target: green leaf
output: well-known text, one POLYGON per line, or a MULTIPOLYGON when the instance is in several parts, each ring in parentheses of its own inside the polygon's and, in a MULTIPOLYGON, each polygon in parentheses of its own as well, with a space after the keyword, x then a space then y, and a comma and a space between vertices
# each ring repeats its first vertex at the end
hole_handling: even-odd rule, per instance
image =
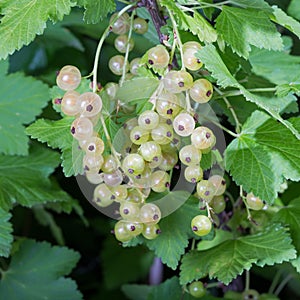
POLYGON ((180 279, 181 285, 203 277, 208 274, 211 279, 215 278, 227 285, 245 270, 249 270, 254 263, 262 267, 266 265, 272 265, 296 258, 296 251, 291 243, 292 241, 289 234, 285 228, 277 224, 274 224, 258 234, 241 237, 226 241, 213 248, 202 251, 192 251, 183 257, 181 266, 180 279))
POLYGON ((300 134, 294 127, 291 123, 283 119, 280 115, 280 113, 290 102, 287 103, 286 100, 278 98, 270 98, 259 96, 255 94, 251 93, 234 78, 231 74, 218 53, 216 49, 213 45, 209 45, 204 47, 198 52, 196 56, 201 59, 204 63, 207 69, 211 72, 213 77, 216 78, 218 84, 224 88, 229 86, 233 87, 238 88, 247 101, 253 102, 259 107, 263 109, 289 129, 299 140, 300 138, 300 134))
POLYGON ((74 175, 82 174, 83 172, 82 160, 83 156, 83 152, 78 147, 78 142, 74 140, 70 132, 70 128, 73 118, 65 117, 65 118, 55 121, 43 119, 39 119, 28 127, 27 126, 26 133, 32 137, 30 138, 36 139, 41 142, 46 143, 50 147, 54 149, 59 148, 62 152, 62 163, 64 174, 68 177, 74 175))
POLYGON ((31 77, 27 77, 20 73, 17 73, 6 75, 8 63, 4 61, 0 61, 0 88, 2 95, 0 99, 0 153, 12 155, 27 155, 29 146, 27 145, 29 140, 25 133, 23 124, 27 124, 33 121, 36 115, 41 114, 42 108, 46 106, 49 99, 49 90, 47 86, 41 82, 31 77))
POLYGON ((69 197, 67 194, 56 185, 49 180, 49 176, 59 164, 59 157, 58 153, 46 148, 40 146, 31 148, 29 155, 25 157, 8 156, 0 155, 0 206, 6 210, 9 210, 16 202, 27 207, 31 207, 36 204, 45 203, 48 201, 52 202, 63 201, 68 201, 69 197))
POLYGON ((153 286, 147 285, 128 284, 126 284, 122 286, 122 292, 131 300, 148 300, 148 295, 149 297, 150 292, 153 288, 153 286))
POLYGON ((51 299, 63 300, 67 299, 78 300, 83 299, 81 294, 77 289, 76 283, 72 280, 63 276, 68 275, 77 263, 80 257, 78 253, 65 247, 52 246, 48 243, 44 242, 36 242, 32 240, 24 240, 21 244, 18 250, 12 257, 8 270, 4 272, 0 282, 0 298, 14 300, 30 300, 51 299))
POLYGON ((116 9, 116 4, 114 0, 100 0, 96 1, 92 0, 79 0, 78 2, 77 0, 77 5, 82 6, 85 8, 84 17, 84 21, 88 24, 94 24, 98 23, 108 16, 108 14, 114 12, 116 9))
POLYGON ((104 281, 107 288, 110 289, 118 288, 122 284, 130 282, 134 282, 140 279, 146 278, 153 260, 153 254, 146 249, 141 247, 127 247, 125 248, 119 245, 113 236, 104 242, 101 254, 103 269, 104 281))
POLYGON ((300 37, 300 23, 296 21, 296 20, 289 16, 282 10, 276 6, 273 6, 273 17, 271 17, 272 20, 278 24, 284 27, 295 34, 296 36, 300 37))
POLYGON ((266 1, 262 0, 229 0, 229 3, 233 4, 242 8, 248 8, 255 9, 263 11, 270 13, 272 12, 272 8, 270 6, 266 1))
POLYGON ((253 50, 250 54, 249 60, 252 66, 252 71, 256 74, 263 77, 276 84, 283 84, 295 82, 300 80, 300 56, 292 56, 285 52, 271 51, 257 49, 253 49, 253 50))
POLYGON ((63 19, 63 16, 69 14, 72 6, 74 6, 71 0, 42 0, 38 1, 34 0, 7 0, 1 2, 1 14, 4 16, 1 18, 0 31, 1 48, 0 49, 0 58, 6 58, 8 54, 12 54, 15 50, 19 50, 23 45, 27 45, 38 35, 42 34, 46 26, 46 22, 50 19, 53 23, 63 19))
POLYGON ((214 239, 210 240, 202 240, 198 243, 197 248, 199 250, 206 250, 214 247, 220 244, 225 241, 233 238, 233 236, 232 232, 219 229, 215 229, 215 235, 214 239))
POLYGON ((159 3, 164 6, 173 13, 177 21, 179 29, 192 32, 195 35, 197 35, 200 41, 209 43, 217 41, 217 34, 215 30, 205 19, 205 18, 196 11, 193 12, 193 17, 185 13, 178 7, 174 1, 170 0, 163 0, 159 3))
POLYGON ((280 222, 280 223, 288 225, 290 229, 290 233, 293 241, 293 243, 296 248, 298 252, 299 255, 300 253, 300 238, 299 234, 300 226, 300 198, 297 198, 293 200, 286 206, 281 208, 275 215, 272 221, 273 222, 280 222))
POLYGON ((143 77, 139 77, 134 79, 123 82, 125 83, 118 89, 117 93, 116 98, 119 99, 124 102, 132 102, 132 101, 136 102, 148 100, 155 91, 159 85, 159 81, 155 78, 143 77))
POLYGON ((277 192, 279 191, 280 179, 276 173, 276 169, 273 165, 271 156, 267 150, 248 137, 242 135, 242 136, 230 143, 225 152, 225 162, 226 168, 230 173, 237 184, 242 185, 244 190, 248 192, 252 192, 256 195, 271 205, 277 196, 277 192))
POLYGON ((175 206, 180 207, 172 213, 161 220, 159 224, 162 232, 155 240, 145 240, 145 243, 149 249, 155 252, 156 256, 160 257, 163 263, 175 270, 182 255, 185 251, 185 249, 188 245, 188 239, 192 234, 190 224, 193 217, 199 214, 199 208, 193 198, 186 201, 189 197, 190 193, 183 191, 178 191, 174 192, 171 192, 160 199, 160 204, 158 204, 161 209, 163 214, 170 208, 170 203, 175 206))
POLYGON ((11 234, 13 230, 12 225, 9 221, 11 217, 11 214, 1 208, 0 209, 0 256, 8 257, 10 252, 11 246, 12 241, 13 243, 13 238, 12 234, 11 234))
POLYGON ((217 17, 216 24, 217 32, 221 35, 225 42, 231 46, 234 52, 247 59, 251 50, 250 45, 271 50, 281 50, 283 46, 282 40, 279 33, 278 33, 274 24, 272 24, 267 13, 261 10, 245 9, 234 7, 223 6, 221 14, 217 17))
POLYGON ((300 20, 300 10, 299 1, 297 0, 291 0, 290 4, 289 5, 287 10, 288 14, 299 20, 300 20))

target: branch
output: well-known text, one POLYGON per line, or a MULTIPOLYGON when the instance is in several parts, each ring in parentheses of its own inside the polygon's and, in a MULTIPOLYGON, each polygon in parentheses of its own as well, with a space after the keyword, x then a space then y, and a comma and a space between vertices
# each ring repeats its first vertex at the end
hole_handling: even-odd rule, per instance
POLYGON ((160 42, 162 43, 166 38, 166 36, 162 33, 161 32, 160 28, 165 25, 166 25, 166 22, 158 7, 156 0, 142 0, 137 3, 137 5, 140 7, 145 7, 148 11, 151 17, 154 24, 156 30, 158 34, 160 42))

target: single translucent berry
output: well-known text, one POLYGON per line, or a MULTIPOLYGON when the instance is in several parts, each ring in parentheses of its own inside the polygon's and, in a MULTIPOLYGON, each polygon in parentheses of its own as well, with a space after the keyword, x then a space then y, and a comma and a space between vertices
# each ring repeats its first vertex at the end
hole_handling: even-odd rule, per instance
POLYGON ((125 65, 125 60, 124 56, 120 55, 116 55, 111 58, 110 59, 108 64, 109 68, 113 74, 118 75, 120 75, 119 76, 123 74, 123 68, 125 67, 127 73, 129 70, 129 65, 130 64, 126 63, 126 68, 125 65))
POLYGON ((58 87, 65 91, 68 91, 76 89, 79 85, 81 81, 81 74, 78 68, 74 66, 69 65, 65 65, 59 72, 56 79, 56 84, 57 82, 58 87))
POLYGON ((111 27, 111 31, 116 34, 125 34, 129 31, 130 25, 130 16, 126 12, 123 14, 117 19, 116 18, 118 14, 117 12, 111 16, 110 21, 111 27))
POLYGON ((158 45, 148 50, 148 63, 151 67, 158 68, 165 68, 168 66, 170 57, 168 52, 164 46, 162 45, 158 45))
POLYGON ((200 236, 204 236, 208 234, 211 231, 212 227, 212 223, 208 217, 204 215, 199 215, 195 217, 194 217, 191 222, 191 226, 192 230, 196 235, 200 236))
POLYGON ((125 35, 120 35, 115 39, 114 44, 115 48, 121 53, 126 53, 128 44, 129 44, 129 46, 128 50, 131 51, 134 47, 134 40, 132 38, 128 39, 128 35, 124 34, 125 35))
POLYGON ((196 102, 201 103, 205 103, 209 101, 212 97, 213 93, 213 87, 211 83, 208 80, 204 79, 199 79, 195 81, 194 81, 193 85, 189 91, 191 98, 196 102))
POLYGON ((63 97, 61 101, 61 109, 64 114, 68 116, 73 116, 77 115, 80 111, 80 103, 79 98, 80 94, 78 92, 74 91, 67 91, 63 97))
POLYGON ((193 77, 187 71, 181 70, 178 71, 172 70, 165 75, 163 79, 164 88, 170 92, 175 94, 180 92, 185 91, 191 88, 193 83, 193 77))
POLYGON ((263 201, 258 197, 257 197, 252 193, 248 193, 246 197, 246 201, 249 208, 253 210, 261 210, 264 206, 265 205, 263 201))
POLYGON ((142 223, 149 224, 155 224, 159 222, 161 218, 161 212, 158 206, 152 203, 147 203, 143 205, 140 210, 140 215, 139 217, 142 223))
POLYGON ((80 117, 80 118, 75 119, 72 124, 70 129, 71 133, 75 139, 80 140, 82 140, 90 138, 93 134, 93 124, 89 119, 84 117, 80 117))
POLYGON ((134 19, 133 24, 133 29, 136 33, 141 34, 145 34, 148 30, 148 24, 147 20, 146 20, 142 18, 138 17, 134 19))
POLYGON ((195 121, 193 117, 190 114, 183 112, 178 115, 175 118, 173 122, 173 127, 176 133, 180 136, 187 136, 191 135, 194 130, 195 126, 195 121))
POLYGON ((206 289, 201 281, 193 281, 188 287, 188 289, 191 295, 196 298, 200 298, 204 297, 206 293, 206 289))

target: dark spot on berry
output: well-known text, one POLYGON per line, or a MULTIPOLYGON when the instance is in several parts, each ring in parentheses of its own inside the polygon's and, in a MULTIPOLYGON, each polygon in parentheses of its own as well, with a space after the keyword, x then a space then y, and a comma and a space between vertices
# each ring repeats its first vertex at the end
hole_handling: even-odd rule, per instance
POLYGON ((166 134, 167 137, 171 137, 172 135, 172 134, 169 130, 166 134))
POLYGON ((153 60, 149 59, 148 62, 151 66, 152 65, 154 64, 153 60))
POLYGON ((112 26, 110 26, 109 29, 109 31, 112 31, 112 26))
POLYGON ((198 231, 198 228, 195 226, 193 226, 192 229, 194 231, 198 231))
POLYGON ((179 131, 184 131, 185 127, 183 125, 179 125, 178 128, 179 131))
POLYGON ((170 183, 168 182, 166 182, 165 185, 165 187, 169 188, 170 187, 170 183))
POLYGON ((150 20, 149 19, 145 19, 145 20, 148 24, 150 20))
POLYGON ((179 142, 180 141, 176 138, 174 138, 173 141, 174 144, 178 144, 179 142))
POLYGON ((182 82, 178 82, 178 86, 180 87, 184 87, 184 82, 180 81, 182 82))
POLYGON ((151 122, 151 121, 148 117, 146 120, 145 118, 145 123, 148 124, 152 123, 151 122))
POLYGON ((55 72, 56 74, 57 77, 60 73, 60 70, 58 70, 55 72))
POLYGON ((172 120, 171 119, 167 119, 166 122, 166 124, 171 125, 172 124, 172 120))
POLYGON ((191 181, 192 183, 196 183, 196 179, 194 178, 192 178, 191 181))
POLYGON ((189 163, 191 162, 191 158, 190 157, 186 157, 185 160, 188 164, 189 163))
POLYGON ((111 200, 115 200, 116 198, 113 194, 111 197, 111 200))
POLYGON ((129 210, 128 209, 124 209, 123 212, 125 215, 129 214, 129 210))
POLYGON ((85 165, 84 169, 85 171, 89 171, 90 170, 88 166, 85 165))
POLYGON ((128 169, 128 172, 131 174, 135 173, 134 172, 134 170, 132 169, 128 169))
POLYGON ((221 182, 222 185, 225 185, 226 183, 225 179, 224 181, 223 179, 221 182))
POLYGON ((153 161, 157 162, 158 161, 158 157, 156 155, 153 159, 153 161))
POLYGON ((159 229, 157 229, 156 232, 156 234, 161 234, 161 230, 159 229))
POLYGON ((92 145, 91 144, 88 148, 89 151, 94 151, 95 149, 96 148, 92 145))
POLYGON ((72 127, 71 130, 71 132, 74 136, 75 132, 75 127, 72 127))
POLYGON ((201 62, 201 60, 200 59, 195 60, 198 61, 196 62, 200 64, 201 62))
POLYGON ((93 110, 93 106, 90 104, 86 107, 86 111, 91 112, 93 110))
POLYGON ((62 101, 62 99, 60 98, 56 98, 54 101, 54 102, 56 105, 60 105, 62 101))
POLYGON ((140 138, 140 135, 136 134, 135 136, 134 134, 134 139, 137 140, 141 139, 140 138))
POLYGON ((115 231, 113 230, 110 231, 111 234, 115 234, 115 231))
POLYGON ((206 96, 209 97, 211 96, 212 92, 213 91, 209 90, 206 92, 206 96))
POLYGON ((128 127, 127 123, 124 123, 123 126, 124 130, 125 129, 128 127))
POLYGON ((208 140, 211 136, 211 134, 207 132, 205 136, 206 136, 206 137, 208 140))
POLYGON ((131 147, 128 147, 125 149, 126 153, 130 153, 131 151, 131 147))
POLYGON ((96 202, 101 202, 101 200, 98 196, 96 199, 96 202))
POLYGON ((130 228, 131 231, 135 231, 136 227, 133 225, 131 225, 130 228))
POLYGON ((140 174, 135 177, 137 179, 141 179, 141 175, 140 174))
POLYGON ((197 123, 199 122, 199 117, 197 113, 196 112, 193 116, 194 121, 197 123))
POLYGON ((173 109, 168 109, 167 112, 168 115, 171 115, 173 113, 173 109))
POLYGON ((209 196, 210 194, 209 190, 208 192, 207 190, 204 194, 206 195, 204 196, 209 196))
POLYGON ((153 217, 153 220, 157 220, 159 217, 156 213, 153 217))
POLYGON ((174 168, 175 169, 179 170, 180 168, 180 166, 179 165, 175 165, 174 168))

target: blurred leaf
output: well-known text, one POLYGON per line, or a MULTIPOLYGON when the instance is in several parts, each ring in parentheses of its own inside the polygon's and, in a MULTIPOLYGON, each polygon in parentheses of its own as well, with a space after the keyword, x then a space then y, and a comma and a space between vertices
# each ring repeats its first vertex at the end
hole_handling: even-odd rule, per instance
POLYGON ((37 34, 42 34, 46 26, 46 23, 49 18, 53 22, 60 20, 62 20, 63 16, 69 14, 72 6, 75 4, 70 0, 42 0, 38 1, 32 0, 8 0, 2 1, 1 8, 1 14, 4 16, 1 18, 0 33, 1 46, 0 51, 0 58, 6 58, 8 54, 12 54, 15 50, 19 50, 23 45, 27 45, 34 39, 37 34))
POLYGON ((13 241, 12 231, 13 231, 12 225, 9 221, 11 217, 11 214, 1 208, 0 209, 0 256, 8 257, 10 253, 11 245, 13 241))
POLYGON ((289 5, 287 10, 288 14, 299 20, 300 20, 300 10, 299 1, 297 0, 291 0, 290 4, 289 5))
POLYGON ((12 155, 27 155, 29 146, 28 143, 29 140, 24 131, 24 128, 22 124, 27 124, 31 122, 42 112, 42 108, 46 106, 49 99, 49 90, 47 86, 41 82, 31 77, 27 77, 20 73, 17 73, 6 75, 8 67, 8 61, 0 61, 0 88, 1 92, 0 101, 0 153, 12 155))
POLYGON ((2 277, 0 283, 0 298, 14 300, 20 299, 25 300, 30 300, 51 299, 64 300, 68 299, 77 300, 83 299, 81 294, 77 289, 76 283, 72 280, 62 276, 68 275, 77 263, 80 257, 78 253, 65 247, 52 246, 48 243, 44 242, 36 242, 32 240, 26 240, 21 243, 19 248, 12 257, 11 262, 7 271, 2 271, 2 277))

